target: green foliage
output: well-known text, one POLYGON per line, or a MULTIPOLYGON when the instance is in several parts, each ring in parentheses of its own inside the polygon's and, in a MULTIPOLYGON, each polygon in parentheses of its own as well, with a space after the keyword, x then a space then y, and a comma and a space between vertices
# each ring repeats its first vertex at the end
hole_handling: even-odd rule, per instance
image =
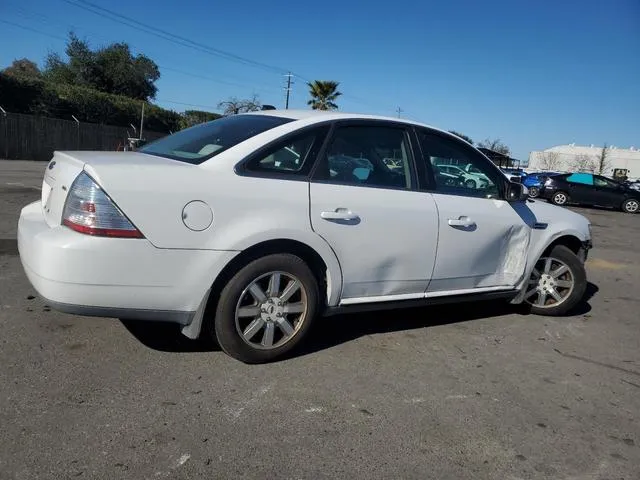
POLYGON ((342 93, 337 90, 340 82, 332 81, 326 81, 316 80, 308 84, 311 98, 307 103, 313 110, 334 110, 338 109, 338 105, 335 102, 342 93))
MULTIPOLYGON (((121 126, 138 125, 140 120, 142 101, 123 96, 106 93, 82 86, 55 83, 38 79, 18 79, 0 73, 0 103, 7 111, 40 115, 68 119, 73 115, 81 121, 121 126)), ((146 103, 144 128, 160 132, 176 131, 181 128, 181 117, 179 113, 146 103)))
POLYGON ((17 78, 38 78, 42 75, 36 63, 25 58, 14 60, 10 66, 6 68, 1 72, 6 75, 11 76, 17 78))
POLYGON ((154 98, 157 92, 155 83, 160 77, 158 66, 150 59, 143 55, 133 55, 127 43, 115 43, 92 51, 87 42, 70 33, 66 49, 66 61, 57 53, 51 53, 46 57, 44 75, 46 79, 54 83, 62 83, 93 88, 102 92, 122 95, 136 99, 145 100, 154 98))
POLYGON ((181 116, 179 124, 182 129, 186 128, 202 123, 214 120, 221 117, 221 115, 216 113, 209 112, 196 110, 186 110, 181 116))
POLYGON ((473 140, 469 137, 463 134, 453 130, 449 130, 449 133, 455 135, 473 145, 473 140))

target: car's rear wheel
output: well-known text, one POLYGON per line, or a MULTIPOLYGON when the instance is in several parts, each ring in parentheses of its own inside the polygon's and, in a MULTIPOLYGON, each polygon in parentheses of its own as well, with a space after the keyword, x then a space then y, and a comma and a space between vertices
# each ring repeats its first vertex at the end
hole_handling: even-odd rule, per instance
POLYGON ((471 189, 476 189, 477 184, 476 183, 474 180, 470 179, 469 179, 465 181, 465 187, 471 189))
POLYGON ((221 292, 214 322, 214 334, 223 351, 235 358, 246 363, 262 363, 274 360, 293 349, 302 341, 318 311, 319 303, 319 290, 318 283, 313 273, 303 260, 296 256, 288 254, 275 254, 263 257, 250 263, 235 274, 221 292))
POLYGON ((566 205, 569 201, 569 195, 565 192, 561 191, 557 191, 551 198, 551 201, 556 205, 561 205, 559 206, 566 205))
POLYGON ((583 263, 571 250, 564 246, 558 244, 547 254, 542 256, 536 264, 528 283, 524 299, 531 307, 532 313, 550 316, 555 316, 565 314, 577 305, 582 299, 585 293, 587 284, 586 274, 583 263))
POLYGON ((640 201, 635 199, 628 199, 623 202, 622 206, 622 210, 627 213, 638 213, 640 209, 640 201))
POLYGON ((537 198, 539 196, 540 192, 539 188, 535 186, 531 186, 528 190, 529 190, 529 196, 533 198, 537 198))

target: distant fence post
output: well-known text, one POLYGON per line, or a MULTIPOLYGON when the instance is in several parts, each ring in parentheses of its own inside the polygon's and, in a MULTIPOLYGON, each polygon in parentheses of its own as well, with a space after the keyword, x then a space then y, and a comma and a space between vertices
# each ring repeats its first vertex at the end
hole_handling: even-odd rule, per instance
POLYGON ((4 159, 8 159, 8 148, 9 144, 8 137, 8 127, 7 112, 0 105, 0 110, 2 114, 3 120, 3 126, 4 134, 3 138, 5 147, 4 155, 4 159))
POLYGON ((71 115, 77 125, 77 150, 80 150, 80 123, 78 119, 73 115, 71 115))

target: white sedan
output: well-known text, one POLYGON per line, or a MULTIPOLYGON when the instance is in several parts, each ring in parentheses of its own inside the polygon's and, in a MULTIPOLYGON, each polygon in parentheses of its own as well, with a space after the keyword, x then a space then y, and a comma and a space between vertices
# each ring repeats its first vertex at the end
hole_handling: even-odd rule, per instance
POLYGON ((526 187, 509 181, 486 156, 454 135, 414 122, 392 118, 328 112, 273 110, 225 117, 175 133, 133 152, 56 152, 46 170, 41 200, 22 208, 17 241, 24 270, 36 290, 54 308, 71 314, 176 322, 188 338, 211 335, 229 355, 251 364, 277 359, 300 343, 313 322, 323 316, 340 312, 492 298, 528 304, 535 314, 563 315, 581 301, 587 284, 583 262, 591 245, 590 225, 584 217, 565 209, 527 199, 526 187), (473 166, 489 178, 489 185, 481 190, 453 184, 434 170, 434 161, 473 166), (384 159, 394 158, 393 169, 384 159))

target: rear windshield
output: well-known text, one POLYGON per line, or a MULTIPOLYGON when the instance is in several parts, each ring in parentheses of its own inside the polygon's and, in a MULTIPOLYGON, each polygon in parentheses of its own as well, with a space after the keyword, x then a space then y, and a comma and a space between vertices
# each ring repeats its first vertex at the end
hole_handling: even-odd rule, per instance
POLYGON ((292 121, 292 119, 265 115, 231 115, 185 129, 146 145, 138 150, 143 153, 160 156, 192 164, 199 164, 229 148, 265 131, 292 121))

